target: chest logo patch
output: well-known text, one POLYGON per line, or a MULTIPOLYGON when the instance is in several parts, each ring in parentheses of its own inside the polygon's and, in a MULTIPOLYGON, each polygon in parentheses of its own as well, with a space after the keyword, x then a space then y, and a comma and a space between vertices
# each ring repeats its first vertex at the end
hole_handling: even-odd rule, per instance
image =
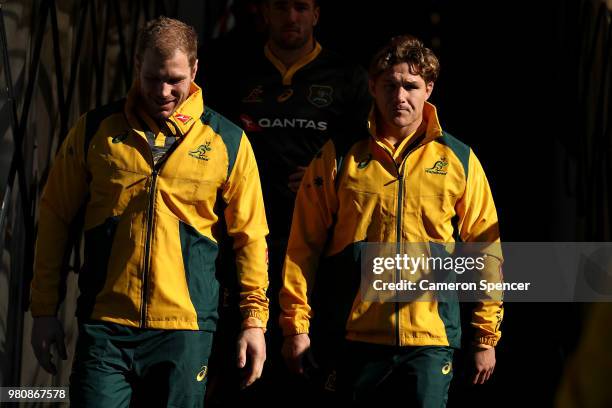
POLYGON ((333 102, 333 93, 334 89, 330 86, 318 85, 311 85, 309 89, 308 98, 307 96, 308 101, 316 107, 321 108, 328 106, 333 102))
POLYGON ((259 85, 257 86, 251 90, 247 96, 243 97, 242 102, 245 103, 259 103, 263 102, 263 86, 259 85))
POLYGON ((193 117, 186 115, 182 114, 178 113, 180 114, 176 114, 174 117, 182 123, 185 124, 189 122, 192 118, 193 117))
POLYGON ((199 160, 209 161, 209 158, 206 154, 212 150, 210 146, 210 142, 206 142, 205 144, 198 146, 195 150, 191 151, 189 151, 188 155, 199 160))
POLYGON ((440 158, 440 160, 436 161, 432 167, 430 168, 426 168, 425 171, 426 173, 433 174, 446 175, 447 173, 446 169, 448 165, 446 158, 440 158))

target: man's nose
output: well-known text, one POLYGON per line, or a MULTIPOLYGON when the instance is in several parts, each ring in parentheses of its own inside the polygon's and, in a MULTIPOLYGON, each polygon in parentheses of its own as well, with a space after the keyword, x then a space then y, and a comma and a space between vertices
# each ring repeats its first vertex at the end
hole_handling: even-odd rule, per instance
POLYGON ((287 21, 288 21, 293 23, 297 21, 298 15, 298 11, 293 7, 289 7, 289 8, 287 11, 287 21))
POLYGON ((399 103, 397 104, 402 103, 406 101, 408 92, 402 87, 397 87, 394 92, 393 94, 393 98, 394 102, 399 103))
POLYGON ((159 96, 164 97, 162 98, 167 99, 171 94, 172 89, 171 85, 166 82, 161 82, 161 84, 159 86, 158 93, 159 91, 159 96))

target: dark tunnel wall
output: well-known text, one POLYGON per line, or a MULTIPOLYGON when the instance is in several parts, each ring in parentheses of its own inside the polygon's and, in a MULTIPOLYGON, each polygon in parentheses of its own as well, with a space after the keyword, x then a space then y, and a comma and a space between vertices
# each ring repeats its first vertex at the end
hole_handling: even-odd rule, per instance
MULTIPOLYGON (((161 13, 175 15, 179 6, 176 1, 148 0, 127 1, 111 0, 20 0, 0 2, 0 137, 2 144, 0 151, 0 241, 2 248, 0 267, 0 382, 2 386, 20 384, 58 385, 67 383, 71 360, 59 365, 60 375, 53 378, 42 370, 35 361, 29 342, 31 322, 28 306, 36 227, 37 205, 51 163, 68 130, 80 115, 91 109, 122 97, 131 84, 132 67, 131 60, 136 29, 148 19, 161 13)), ((70 274, 67 280, 66 301, 57 313, 63 322, 69 349, 74 345, 76 326, 74 315, 74 299, 77 293, 75 274, 70 274)), ((73 244, 77 251, 67 261, 63 272, 77 271, 81 268, 80 245, 78 237, 73 244)))

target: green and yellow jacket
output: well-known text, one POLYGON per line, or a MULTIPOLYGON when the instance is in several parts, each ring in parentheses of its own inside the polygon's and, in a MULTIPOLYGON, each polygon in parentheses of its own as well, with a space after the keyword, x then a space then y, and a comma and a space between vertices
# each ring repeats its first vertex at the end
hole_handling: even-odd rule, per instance
MULTIPOLYGON (((498 220, 489 185, 481 165, 471 149, 441 129, 434 105, 425 103, 423 124, 415 134, 405 139, 395 148, 377 137, 374 112, 370 116, 368 135, 342 148, 337 141, 329 141, 310 164, 298 193, 283 274, 283 288, 280 295, 282 313, 280 321, 285 335, 308 333, 312 316, 334 313, 335 309, 346 308, 346 315, 341 319, 346 339, 378 344, 402 346, 429 346, 434 345, 460 347, 459 307, 457 303, 432 301, 396 302, 364 302, 359 292, 360 266, 359 244, 363 242, 386 243, 400 243, 499 242, 498 220), (313 310, 313 299, 320 294, 312 292, 316 282, 328 282, 326 273, 334 273, 343 283, 334 286, 334 293, 328 290, 325 310, 313 310)), ((472 314, 473 342, 484 347, 495 346, 500 337, 499 327, 503 314, 502 302, 488 301, 478 303, 472 314)), ((487 259, 486 267, 499 277, 501 257, 499 251, 493 251, 487 259)), ((317 285, 317 290, 324 290, 323 285, 317 285)))
POLYGON ((59 304, 62 281, 60 271, 69 236, 70 227, 80 208, 84 208, 85 264, 79 275, 80 293, 76 316, 136 327, 164 329, 214 330, 217 322, 218 284, 215 267, 222 216, 226 225, 225 232, 232 238, 241 290, 240 303, 244 327, 265 327, 268 316, 268 300, 265 294, 268 285, 266 236, 268 232, 257 167, 250 144, 242 130, 203 104, 201 89, 193 83, 188 97, 161 128, 138 108, 138 86, 134 86, 125 100, 91 111, 80 118, 65 140, 53 165, 41 199, 34 276, 31 295, 32 316, 55 315, 59 304), (155 138, 155 146, 163 144, 168 135, 178 140, 155 162, 147 136, 155 138))

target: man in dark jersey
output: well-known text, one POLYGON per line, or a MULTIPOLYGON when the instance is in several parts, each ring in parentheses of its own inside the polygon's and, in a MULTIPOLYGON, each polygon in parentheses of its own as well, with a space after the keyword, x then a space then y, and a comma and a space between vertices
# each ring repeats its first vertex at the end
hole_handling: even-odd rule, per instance
POLYGON ((318 22, 320 10, 317 0, 263 0, 262 7, 263 15, 268 28, 268 39, 264 47, 250 52, 246 50, 224 50, 229 54, 221 66, 224 71, 210 70, 206 73, 209 77, 208 101, 228 113, 231 119, 243 127, 253 147, 260 172, 267 218, 270 230, 268 238, 269 250, 269 279, 270 317, 267 335, 269 339, 267 366, 264 370, 264 381, 276 383, 284 364, 280 356, 282 337, 278 324, 279 309, 278 296, 281 284, 281 271, 292 218, 295 196, 306 167, 328 139, 350 138, 361 128, 365 129, 371 102, 367 87, 367 74, 362 67, 348 62, 341 56, 323 48, 314 38, 314 28, 318 22), (214 75, 223 75, 226 81, 215 81, 214 75), (239 55, 240 63, 231 63, 239 55))
MULTIPOLYGON (((264 187, 264 196, 271 232, 269 238, 272 243, 284 248, 288 236, 295 195, 305 168, 316 153, 330 137, 350 137, 352 129, 365 124, 370 105, 365 71, 359 67, 349 64, 340 56, 323 48, 314 38, 313 31, 319 19, 319 6, 315 0, 269 0, 263 3, 264 16, 269 28, 269 38, 262 55, 248 64, 248 70, 240 80, 235 94, 239 99, 233 111, 237 111, 237 122, 242 125, 254 147, 264 187)), ((271 253, 277 248, 270 248, 271 261, 276 254, 271 253)), ((271 263, 271 270, 276 266, 271 263)))
MULTIPOLYGON (((338 55, 323 48, 315 39, 313 31, 318 22, 320 11, 318 3, 314 0, 266 0, 263 8, 264 18, 268 25, 269 38, 259 59, 255 60, 237 90, 239 120, 252 143, 261 174, 267 217, 270 227, 269 243, 270 247, 270 284, 269 295, 275 305, 280 287, 280 276, 293 210, 295 196, 306 167, 328 138, 350 137, 361 126, 365 127, 370 104, 365 70, 349 63, 338 55)), ((271 338, 276 334, 278 306, 270 320, 271 338)))

